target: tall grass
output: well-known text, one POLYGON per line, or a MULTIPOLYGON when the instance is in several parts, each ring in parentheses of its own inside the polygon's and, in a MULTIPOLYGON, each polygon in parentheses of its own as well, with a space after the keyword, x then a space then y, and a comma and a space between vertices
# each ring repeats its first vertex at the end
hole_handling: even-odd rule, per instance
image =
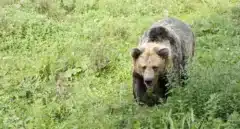
POLYGON ((173 129, 204 129, 231 129, 240 128, 240 103, 238 99, 240 95, 240 76, 239 72, 240 66, 240 43, 240 8, 236 0, 170 0, 166 1, 153 0, 149 1, 139 0, 124 0, 120 1, 110 0, 95 0, 83 1, 65 0, 61 1, 47 0, 18 0, 10 2, 6 1, 0 2, 1 7, 0 12, 0 96, 0 124, 2 128, 25 128, 29 129, 36 128, 54 128, 59 129, 64 128, 95 129, 126 128, 173 129), (166 104, 153 107, 139 107, 133 100, 131 84, 131 63, 130 50, 137 45, 138 38, 151 24, 162 17, 166 8, 171 16, 179 18, 191 25, 197 37, 196 54, 189 71, 190 78, 187 87, 174 89, 172 95, 166 104), (58 80, 66 91, 59 95, 55 85, 58 80), (63 78, 54 78, 59 72, 63 78), (63 82, 58 79, 65 78, 63 82))

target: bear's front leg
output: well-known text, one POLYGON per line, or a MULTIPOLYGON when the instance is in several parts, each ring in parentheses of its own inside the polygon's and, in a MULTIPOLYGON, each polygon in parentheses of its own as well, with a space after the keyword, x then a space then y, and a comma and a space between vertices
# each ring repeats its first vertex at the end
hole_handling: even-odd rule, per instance
POLYGON ((133 95, 136 102, 141 105, 141 103, 144 103, 144 98, 146 91, 146 86, 145 86, 143 81, 142 79, 137 77, 133 77, 133 85, 132 83, 133 89, 133 95))

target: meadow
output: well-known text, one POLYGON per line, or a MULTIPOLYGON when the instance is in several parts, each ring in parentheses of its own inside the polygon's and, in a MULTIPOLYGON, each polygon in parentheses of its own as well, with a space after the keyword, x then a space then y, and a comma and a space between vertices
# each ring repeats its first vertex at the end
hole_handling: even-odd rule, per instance
POLYGON ((86 0, 1 0, 0 5, 0 117, 0 128, 5 129, 240 129, 240 123, 240 7, 240 3, 236 0, 131 0, 86 0), (136 46, 139 38, 150 25, 164 16, 164 10, 168 10, 169 16, 178 18, 191 25, 196 36, 195 56, 189 71, 190 78, 187 82, 187 86, 183 88, 176 88, 172 90, 172 95, 165 104, 153 107, 139 106, 133 101, 131 72, 132 62, 130 54, 131 49, 136 46), (55 89, 58 81, 64 89, 55 89), (55 78, 60 73, 61 78, 55 78))

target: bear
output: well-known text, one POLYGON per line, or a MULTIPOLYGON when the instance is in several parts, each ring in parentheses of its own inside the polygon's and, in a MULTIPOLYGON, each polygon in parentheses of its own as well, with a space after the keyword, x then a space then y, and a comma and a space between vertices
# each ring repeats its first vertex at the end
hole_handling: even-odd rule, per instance
POLYGON ((167 17, 152 24, 149 29, 145 31, 138 42, 138 47, 132 48, 131 56, 133 61, 132 76, 132 80, 133 96, 136 101, 141 105, 146 104, 149 106, 153 106, 161 103, 166 101, 169 95, 167 93, 171 87, 176 86, 183 86, 185 85, 184 81, 188 79, 187 70, 187 65, 192 59, 194 55, 195 49, 195 37, 194 33, 191 28, 188 24, 176 18, 171 17, 167 17))

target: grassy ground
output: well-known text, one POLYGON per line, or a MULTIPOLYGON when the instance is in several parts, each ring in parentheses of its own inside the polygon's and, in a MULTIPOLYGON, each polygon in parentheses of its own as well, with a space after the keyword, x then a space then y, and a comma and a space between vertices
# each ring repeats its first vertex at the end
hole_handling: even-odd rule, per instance
POLYGON ((235 129, 240 128, 240 72, 240 50, 240 8, 234 0, 170 0, 166 1, 160 0, 123 0, 119 1, 113 0, 79 0, 75 2, 64 0, 64 6, 59 2, 51 0, 11 1, 1 0, 0 5, 0 79, 0 127, 6 129, 10 128, 19 129, 48 129, 52 128, 61 129, 110 129, 114 128, 137 129, 163 129, 167 128, 174 129, 235 129), (137 45, 138 38, 153 22, 163 17, 163 9, 169 10, 169 15, 179 18, 192 25, 194 31, 197 37, 196 54, 193 64, 189 72, 190 76, 187 88, 182 89, 178 88, 173 91, 173 95, 166 104, 151 108, 137 106, 133 101, 131 85, 131 63, 130 50, 137 45), (66 83, 66 93, 57 97, 55 76, 59 71, 64 72, 67 78, 66 83))

